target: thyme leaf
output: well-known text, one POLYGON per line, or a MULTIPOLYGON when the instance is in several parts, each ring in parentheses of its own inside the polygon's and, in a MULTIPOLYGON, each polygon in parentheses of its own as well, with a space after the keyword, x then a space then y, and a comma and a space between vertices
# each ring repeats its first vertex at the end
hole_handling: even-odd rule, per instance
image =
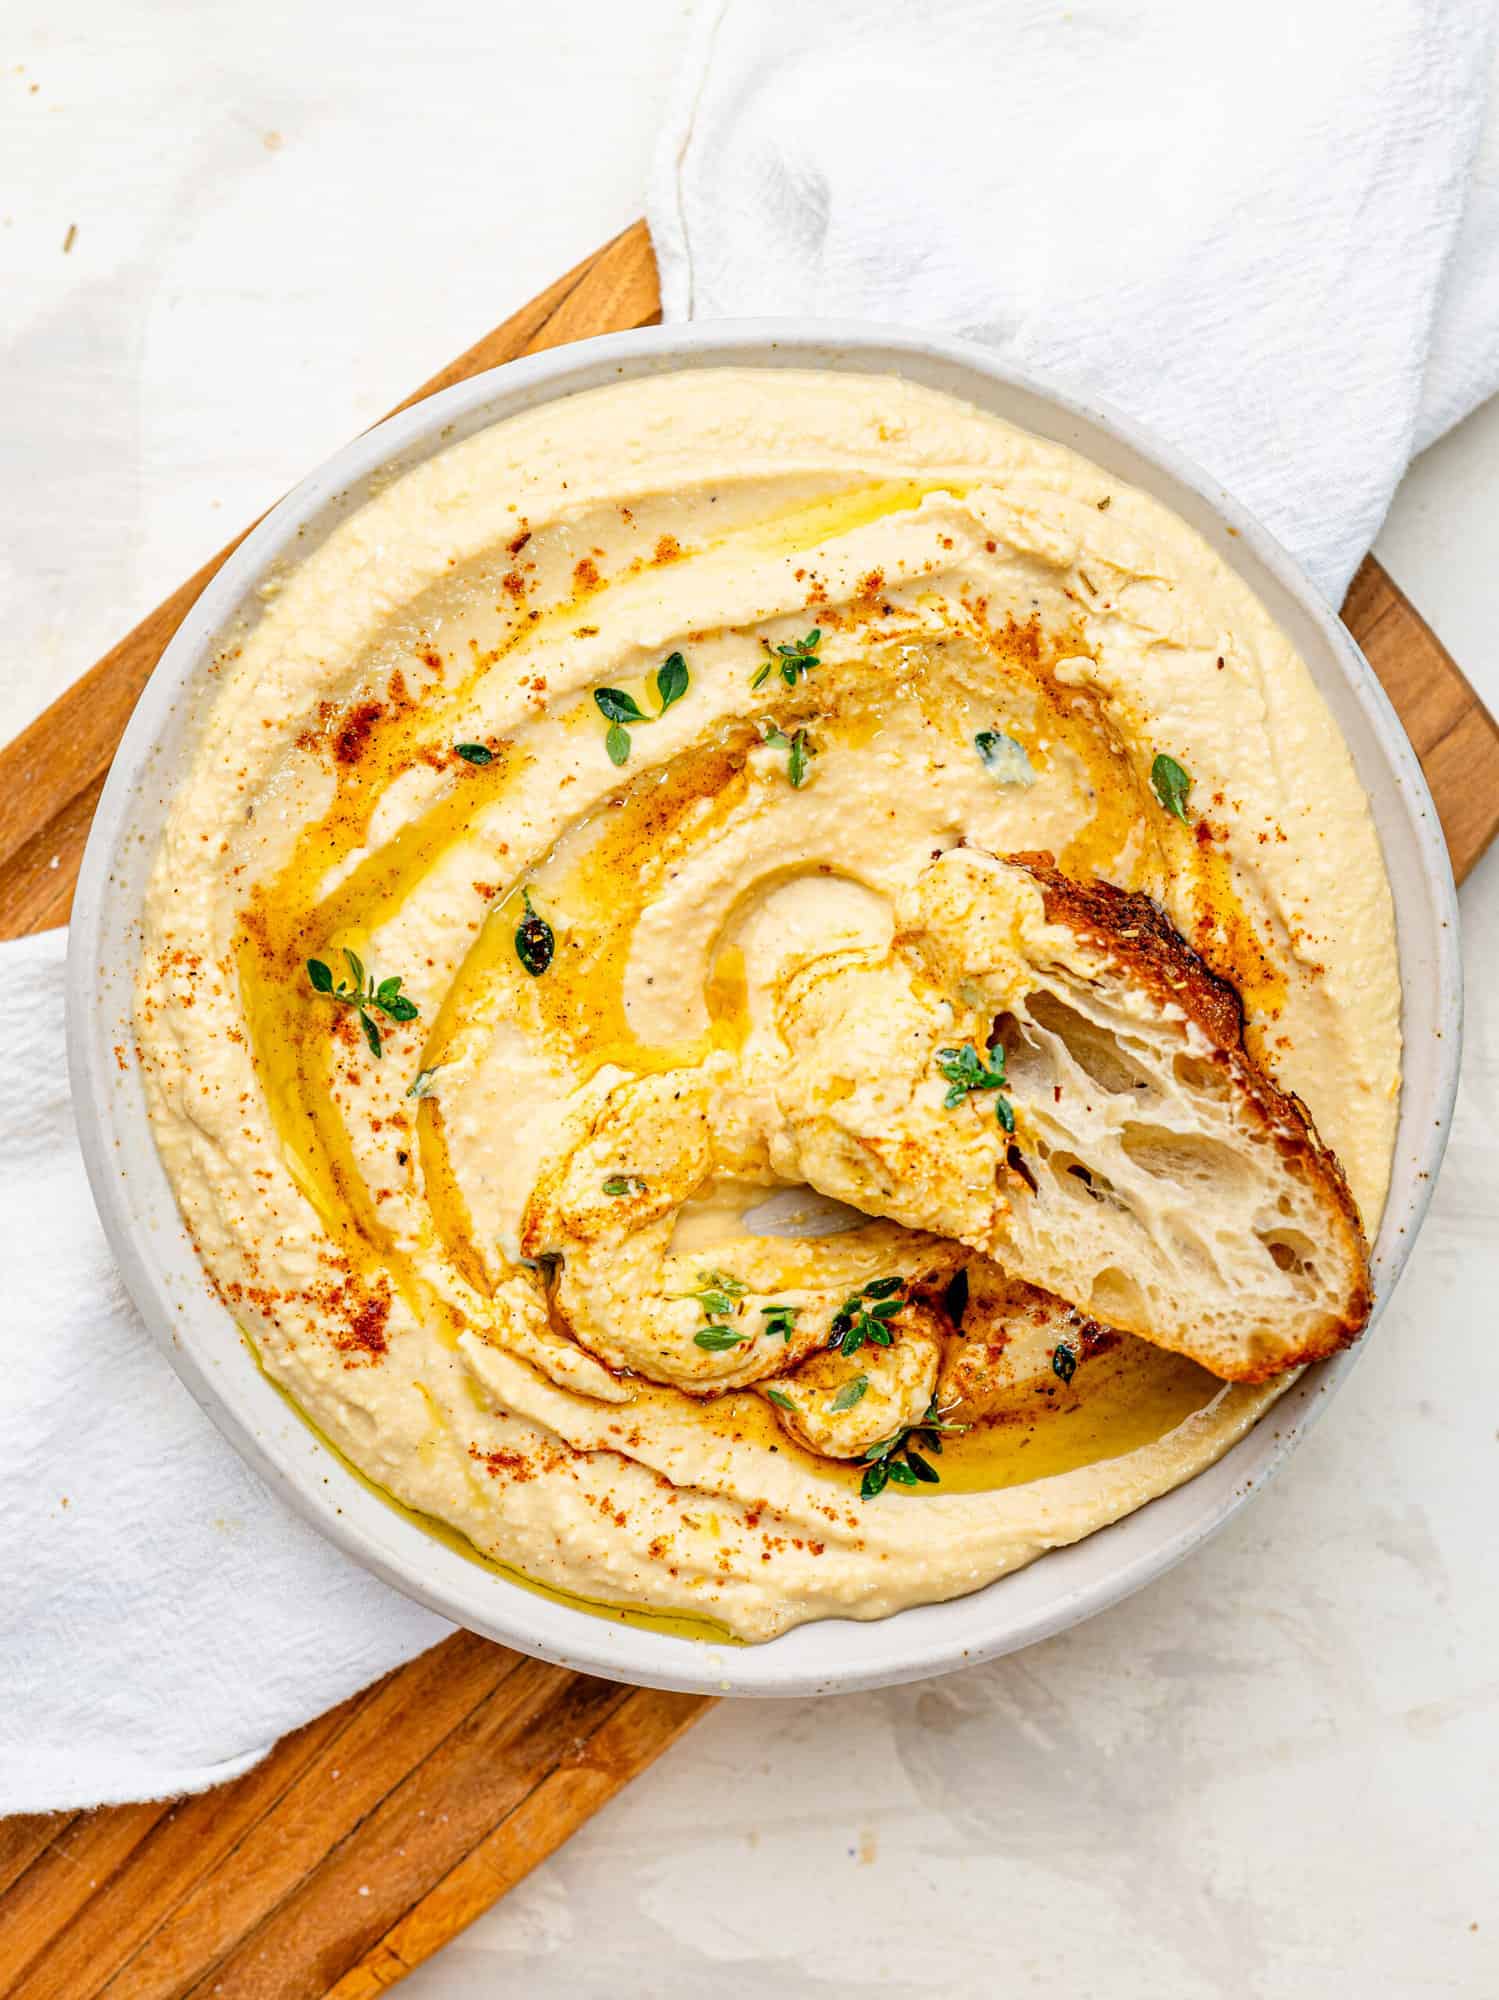
POLYGON ((1037 776, 1024 747, 1015 738, 996 730, 983 730, 974 737, 974 746, 985 767, 1001 784, 1028 787, 1034 784, 1037 776))
POLYGON ((902 1289, 905 1281, 901 1276, 895 1275, 872 1281, 863 1287, 860 1296, 867 1299, 883 1300, 891 1298, 902 1289))
POLYGON ((728 1326, 710 1325, 701 1329, 693 1336, 695 1344, 709 1352, 724 1352, 742 1343, 749 1336, 738 1330, 728 1326))
POLYGON ((1187 820, 1186 803, 1192 782, 1190 775, 1175 759, 1164 753, 1158 753, 1154 759, 1151 770, 1151 783, 1161 807, 1185 824, 1187 820))
POLYGON ((594 691, 595 703, 605 718, 612 723, 641 723, 650 719, 627 692, 611 688, 601 688, 594 691))
POLYGON ((691 678, 682 652, 672 652, 656 671, 654 678, 659 707, 657 719, 687 692, 691 678))
POLYGON ((524 912, 515 932, 515 949, 522 966, 534 978, 545 973, 552 962, 555 950, 555 935, 550 925, 534 911, 528 889, 522 891, 524 912))
POLYGON ((842 1413, 854 1407, 866 1395, 869 1385, 868 1374, 860 1374, 847 1383, 833 1399, 830 1408, 833 1413, 842 1413))

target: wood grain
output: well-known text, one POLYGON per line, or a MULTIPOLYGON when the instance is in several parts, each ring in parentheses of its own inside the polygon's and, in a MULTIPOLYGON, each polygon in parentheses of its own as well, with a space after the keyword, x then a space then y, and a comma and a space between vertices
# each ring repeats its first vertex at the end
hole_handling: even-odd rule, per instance
POLYGON ((1499 727, 1447 651, 1373 556, 1366 558, 1354 578, 1341 609, 1343 617, 1396 708, 1430 785, 1458 882, 1463 881, 1499 831, 1499 727))
MULTIPOLYGON (((0 2000, 375 2000, 493 1903, 684 1732, 712 1701, 617 1686, 530 1660, 462 1632, 285 1739, 246 1777, 193 1798, 86 1813, 20 1816, 0 1823, 0 2000)), ((0 756, 0 938, 65 923, 90 818, 121 731, 161 651, 240 536, 146 618, 0 756)), ((1343 614, 1399 711, 1432 785, 1457 876, 1465 875, 1499 829, 1499 729, 1413 607, 1371 557, 1355 577, 1343 614)), ((660 316, 655 269, 644 224, 636 224, 422 385, 401 407, 501 362, 602 332, 648 325, 660 316)))
POLYGON ((316 2000, 335 1991, 381 1993, 468 1923, 676 1739, 711 1701, 620 1686, 546 1665, 462 1632, 286 1738, 246 1777, 183 1801, 0 1822, 33 1857, 0 1900, 0 1993, 8 2000, 179 2000, 212 1994, 230 2000, 316 2000))

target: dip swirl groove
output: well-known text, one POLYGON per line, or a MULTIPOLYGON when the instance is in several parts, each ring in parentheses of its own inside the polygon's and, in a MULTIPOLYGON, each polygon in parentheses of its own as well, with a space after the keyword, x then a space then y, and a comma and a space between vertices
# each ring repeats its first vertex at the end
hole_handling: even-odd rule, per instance
POLYGON ((790 980, 827 952, 889 944, 894 903, 936 853, 965 841, 996 853, 1050 849, 1064 870, 1147 892, 1243 999, 1252 1054, 1310 1107, 1373 1232, 1388 1182, 1399 1087, 1399 999, 1389 887, 1349 756, 1304 667, 1246 587, 1171 512, 1071 453, 949 398, 887 378, 741 369, 666 377, 579 395, 492 427, 393 481, 287 576, 229 651, 154 866, 138 990, 138 1037, 157 1142, 204 1263, 272 1377, 370 1480, 529 1579, 595 1602, 760 1639, 815 1616, 874 1616, 964 1591, 1117 1518, 1212 1462, 1284 1385, 1226 1386, 1178 1355, 1040 1315, 984 1380, 952 1324, 956 1273, 982 1298, 999 1280, 950 1242, 867 1219, 830 1236, 767 1233, 765 1203, 796 1206, 775 1170, 776 1010, 790 980), (861 1498, 866 1455, 928 1412, 968 1427, 937 1433, 939 1475, 861 1498), (375 1015, 380 1052, 307 978, 311 958, 344 980, 349 951, 374 984, 398 978, 415 1018, 375 1015), (895 1280, 894 1339, 845 1356, 826 1344, 851 1298, 895 1280), (1164 810, 1149 775, 1163 752, 1191 776, 1185 820, 1164 810), (554 939, 539 973, 515 944, 532 918, 554 939))

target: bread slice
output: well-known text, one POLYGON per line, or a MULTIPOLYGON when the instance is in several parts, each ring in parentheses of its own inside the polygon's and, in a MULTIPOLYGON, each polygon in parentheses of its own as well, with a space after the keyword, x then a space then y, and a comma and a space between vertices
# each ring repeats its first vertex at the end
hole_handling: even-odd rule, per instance
POLYGON ((789 1058, 776 1095, 787 1130, 777 1169, 797 1167, 820 1192, 959 1240, 1098 1321, 1192 1357, 1226 1380, 1255 1381, 1330 1353, 1358 1336, 1371 1310, 1366 1243, 1344 1176, 1299 1101, 1278 1089, 1243 1049, 1241 1006, 1146 897, 1061 875, 1049 855, 995 856, 960 847, 935 860, 900 901, 892 952, 876 964, 867 952, 819 962, 788 982, 777 1012, 789 1058), (898 1031, 874 1063, 865 995, 899 988, 898 1031), (952 1049, 968 1044, 983 1075, 1006 1077, 953 1095, 952 1049))

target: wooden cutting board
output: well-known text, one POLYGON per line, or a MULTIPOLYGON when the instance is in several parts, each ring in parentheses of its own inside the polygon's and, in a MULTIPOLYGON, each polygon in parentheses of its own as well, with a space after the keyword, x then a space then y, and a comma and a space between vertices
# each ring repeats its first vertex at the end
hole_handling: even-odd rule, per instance
MULTIPOLYGON (((370 2000, 403 1977, 508 1890, 711 1706, 709 1699, 625 1688, 531 1660, 462 1632, 284 1740, 245 1778, 185 1801, 0 1820, 0 1996, 10 2000, 370 2000)), ((0 938, 65 923, 89 822, 120 733, 164 646, 228 551, 224 550, 152 613, 0 756, 0 938)), ((1372 558, 1357 574, 1342 612, 1401 714, 1431 784, 1459 879, 1499 831, 1499 730, 1438 641, 1372 558)), ((593 334, 648 325, 660 315, 655 268, 643 223, 615 239, 418 390, 409 402, 501 362, 593 334)))

